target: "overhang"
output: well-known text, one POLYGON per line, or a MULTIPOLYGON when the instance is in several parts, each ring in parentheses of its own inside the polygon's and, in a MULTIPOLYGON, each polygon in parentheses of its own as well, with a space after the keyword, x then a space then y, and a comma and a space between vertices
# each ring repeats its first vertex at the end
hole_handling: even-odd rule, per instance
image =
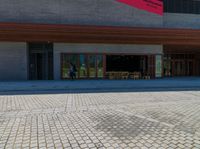
POLYGON ((112 43, 119 44, 152 44, 175 45, 200 45, 200 30, 186 29, 175 29, 153 28, 149 28, 127 27, 121 27, 99 26, 91 26, 69 25, 65 25, 43 24, 36 24, 14 23, 0 23, 0 41, 4 41, 27 42, 55 42, 78 43, 107 43, 114 44, 112 43))

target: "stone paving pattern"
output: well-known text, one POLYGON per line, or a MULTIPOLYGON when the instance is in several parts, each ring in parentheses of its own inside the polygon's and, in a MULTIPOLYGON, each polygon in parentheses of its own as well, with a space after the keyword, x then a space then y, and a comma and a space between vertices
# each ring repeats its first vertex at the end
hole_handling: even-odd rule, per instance
POLYGON ((88 93, 76 93, 38 94, 4 95, 0 95, 0 149, 26 149, 30 148, 53 149, 55 148, 60 149, 64 148, 68 149, 84 149, 88 148, 93 149, 165 149, 200 149, 200 91, 181 91, 177 92, 169 91, 161 92, 119 92, 111 93, 105 92, 100 93, 96 92, 88 93))

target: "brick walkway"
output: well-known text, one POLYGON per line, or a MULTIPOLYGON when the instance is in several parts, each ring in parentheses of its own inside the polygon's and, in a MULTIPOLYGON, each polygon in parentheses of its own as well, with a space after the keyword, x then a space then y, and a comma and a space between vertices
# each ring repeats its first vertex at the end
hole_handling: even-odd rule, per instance
POLYGON ((129 148, 154 149, 152 148, 165 149, 173 149, 177 148, 192 149, 200 149, 200 91, 194 91, 166 92, 126 92, 122 93, 118 92, 112 93, 79 93, 37 94, 15 95, 0 95, 0 149, 3 148, 9 149, 14 148, 18 149, 35 148, 72 148, 76 149, 81 148, 117 148, 122 149, 129 148))

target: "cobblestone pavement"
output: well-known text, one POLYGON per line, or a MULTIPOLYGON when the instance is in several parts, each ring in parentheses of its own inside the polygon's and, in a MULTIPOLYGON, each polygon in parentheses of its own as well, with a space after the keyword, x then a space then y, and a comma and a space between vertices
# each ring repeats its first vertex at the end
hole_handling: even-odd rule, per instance
POLYGON ((167 92, 126 92, 122 93, 118 92, 112 93, 67 93, 49 94, 5 95, 0 95, 0 149, 4 148, 9 149, 14 148, 18 149, 39 148, 45 149, 46 148, 72 148, 77 149, 92 148, 110 149, 114 148, 123 149, 127 148, 155 149, 153 148, 162 149, 200 149, 200 91, 191 91, 167 92))

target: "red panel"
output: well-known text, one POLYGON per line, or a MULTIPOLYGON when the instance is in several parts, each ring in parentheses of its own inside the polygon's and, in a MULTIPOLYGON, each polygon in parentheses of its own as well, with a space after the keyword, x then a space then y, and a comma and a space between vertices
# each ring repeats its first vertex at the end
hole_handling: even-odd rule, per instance
POLYGON ((148 11, 162 16, 163 14, 163 2, 160 0, 116 0, 118 1, 134 7, 148 11))

